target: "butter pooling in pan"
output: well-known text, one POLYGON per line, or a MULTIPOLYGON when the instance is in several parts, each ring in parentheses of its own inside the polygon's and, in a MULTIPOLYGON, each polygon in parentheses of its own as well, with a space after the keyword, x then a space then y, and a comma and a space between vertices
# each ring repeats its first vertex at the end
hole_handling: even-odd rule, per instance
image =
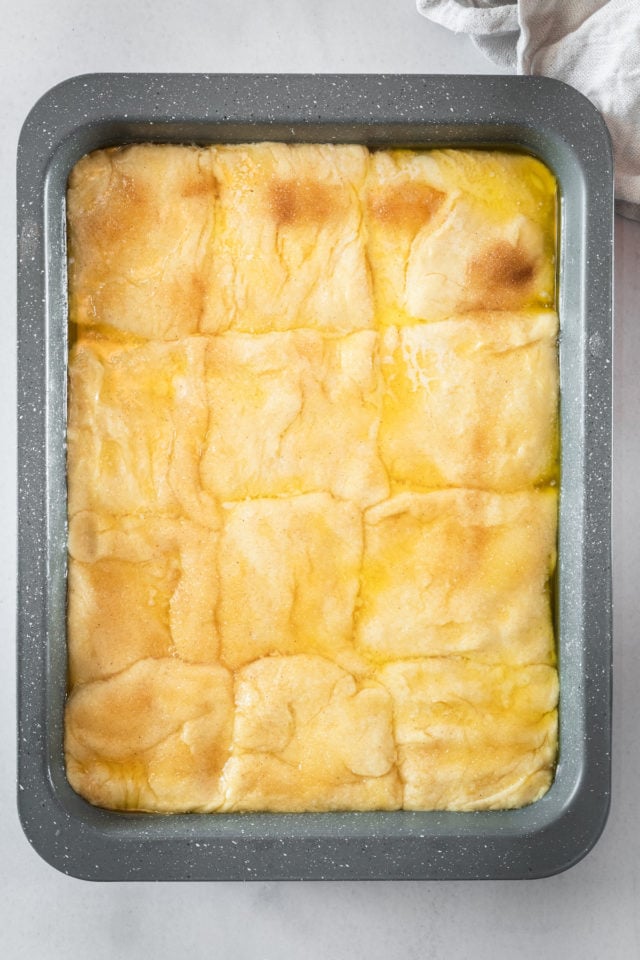
POLYGON ((512 808, 538 799, 551 784, 557 748, 557 677, 549 589, 555 566, 558 387, 555 298, 555 180, 538 160, 514 153, 472 150, 374 151, 355 145, 259 144, 206 147, 143 144, 100 151, 82 159, 71 174, 68 196, 70 325, 68 453, 69 517, 68 645, 70 685, 65 726, 66 769, 73 788, 94 803, 111 808, 156 811, 435 809, 512 808))

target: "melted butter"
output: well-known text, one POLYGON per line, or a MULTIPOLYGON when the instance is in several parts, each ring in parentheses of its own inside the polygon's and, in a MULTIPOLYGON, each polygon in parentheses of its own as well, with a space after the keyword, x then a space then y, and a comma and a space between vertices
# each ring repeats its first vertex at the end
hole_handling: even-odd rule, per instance
POLYGON ((149 342, 147 339, 130 332, 122 330, 107 324, 99 324, 85 325, 70 321, 69 326, 69 343, 70 347, 82 342, 89 342, 93 343, 108 342, 125 346, 141 346, 149 342))

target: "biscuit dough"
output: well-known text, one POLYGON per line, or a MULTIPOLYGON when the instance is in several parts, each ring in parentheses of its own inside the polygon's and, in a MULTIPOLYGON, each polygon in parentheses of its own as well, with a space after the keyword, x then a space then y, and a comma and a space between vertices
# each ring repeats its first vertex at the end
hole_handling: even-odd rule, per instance
POLYGON ((221 638, 221 659, 232 669, 267 655, 317 652, 337 661, 353 661, 353 621, 362 557, 362 515, 354 504, 337 500, 325 493, 282 499, 256 499, 226 506, 219 554, 221 589, 218 619, 221 638))
POLYGON ((557 710, 558 686, 556 669, 544 664, 516 668, 503 665, 486 665, 467 659, 431 657, 416 661, 396 661, 383 667, 376 676, 392 695, 399 766, 404 785, 404 805, 406 809, 433 809, 470 810, 518 807, 536 800, 549 788, 552 779, 557 737, 557 710))
POLYGON ((218 147, 213 154, 217 186, 215 235, 213 239, 205 309, 201 326, 202 332, 215 333, 231 330, 255 333, 289 330, 308 327, 328 332, 347 332, 373 326, 373 302, 365 249, 360 198, 368 165, 368 151, 362 146, 262 144, 218 147))
POLYGON ((177 656, 188 662, 216 662, 219 651, 219 637, 216 616, 218 596, 218 535, 187 520, 152 516, 119 518, 83 511, 72 516, 69 526, 68 619, 69 676, 72 686, 91 680, 104 678, 131 665, 141 658, 177 656))
POLYGON ((356 643, 375 658, 462 655, 489 662, 516 663, 549 663, 553 661, 553 634, 548 584, 555 567, 557 498, 553 489, 501 495, 472 490, 444 490, 426 494, 403 493, 366 512, 359 609, 356 621, 356 643))
POLYGON ((95 510, 117 515, 156 513, 185 517, 216 528, 219 522, 219 506, 202 487, 199 470, 201 451, 206 435, 208 423, 204 369, 206 345, 201 338, 190 338, 169 344, 152 342, 141 346, 123 345, 117 342, 84 338, 72 348, 69 361, 68 468, 69 513, 72 517, 78 510, 95 510))
POLYGON ((540 161, 521 154, 481 150, 376 151, 372 156, 367 184, 366 219, 378 323, 395 325, 445 319, 451 315, 478 310, 516 310, 554 306, 556 190, 554 178, 540 161))
POLYGON ((215 810, 223 803, 220 775, 228 756, 231 741, 233 717, 232 677, 220 664, 190 664, 175 658, 142 659, 112 677, 75 686, 68 700, 65 719, 65 744, 68 777, 72 786, 93 803, 111 808, 156 811, 215 810))
POLYGON ((97 151, 75 165, 68 189, 69 300, 68 485, 69 549, 67 636, 69 690, 65 714, 65 752, 69 784, 90 802, 110 809, 173 812, 484 809, 515 807, 536 801, 552 783, 557 747, 557 677, 551 605, 557 523, 558 385, 555 292, 555 181, 538 160, 512 153, 476 150, 374 151, 359 145, 262 143, 202 147, 142 144, 97 151))
POLYGON ((377 360, 378 335, 367 330, 336 338, 325 338, 312 329, 260 335, 228 334, 212 338, 207 344, 206 385, 209 416, 200 472, 205 489, 222 500, 235 500, 249 497, 282 496, 324 491, 366 506, 384 499, 389 493, 388 478, 378 451, 377 438, 381 412, 382 381, 377 360))
POLYGON ((235 693, 236 709, 232 755, 224 771, 226 797, 224 808, 230 810, 267 810, 396 809, 402 805, 402 788, 396 765, 396 754, 392 728, 392 702, 384 686, 369 680, 359 681, 331 662, 318 657, 302 656, 272 657, 253 662, 237 673, 235 693))
POLYGON ((136 337, 171 340, 197 333, 203 308, 215 219, 215 177, 212 152, 204 148, 142 144, 129 147, 99 150, 81 159, 71 172, 68 191, 70 312, 73 323, 99 329, 106 327, 136 337))
POLYGON ((552 662, 554 647, 548 584, 555 567, 557 498, 554 489, 528 491, 507 495, 455 489, 424 494, 403 493, 366 512, 363 559, 356 636, 357 644, 375 658, 457 655, 474 656, 477 660, 510 664, 552 662))
POLYGON ((556 481, 558 431, 557 418, 558 369, 556 339, 559 324, 554 311, 532 313, 496 313, 468 314, 438 323, 399 328, 389 327, 383 335, 380 353, 385 386, 379 441, 382 458, 392 480, 413 489, 455 486, 510 491, 556 481))

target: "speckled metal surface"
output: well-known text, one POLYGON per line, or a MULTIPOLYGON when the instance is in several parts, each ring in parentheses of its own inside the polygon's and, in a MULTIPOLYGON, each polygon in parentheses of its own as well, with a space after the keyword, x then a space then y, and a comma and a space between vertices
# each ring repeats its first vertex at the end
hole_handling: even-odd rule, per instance
POLYGON ((580 860, 595 843, 605 823, 609 802, 611 715, 610 453, 611 373, 612 161, 608 136, 600 116, 583 96, 556 81, 529 77, 226 75, 92 75, 74 78, 51 90, 37 103, 24 124, 18 152, 19 513, 18 675, 19 739, 18 802, 23 827, 31 844, 51 865, 73 876, 98 880, 528 878, 555 874, 580 860), (62 719, 65 694, 66 496, 65 477, 66 351, 65 187, 69 170, 83 153, 101 146, 134 141, 219 142, 263 139, 359 142, 375 145, 508 145, 536 153, 554 170, 561 188, 560 274, 562 463, 557 609, 561 687, 559 763, 553 787, 543 799, 522 810, 472 813, 370 813, 290 815, 148 815, 115 813, 91 807, 73 792, 64 777, 62 719))

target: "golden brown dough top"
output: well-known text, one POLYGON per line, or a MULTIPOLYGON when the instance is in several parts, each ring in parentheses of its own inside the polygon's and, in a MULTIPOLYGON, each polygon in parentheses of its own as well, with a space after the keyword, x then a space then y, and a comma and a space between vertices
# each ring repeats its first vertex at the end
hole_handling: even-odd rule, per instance
POLYGON ((123 332, 146 338, 174 339, 197 332, 204 305, 205 288, 204 277, 208 255, 208 242, 214 228, 216 180, 210 152, 202 148, 147 144, 126 148, 114 148, 87 155, 75 166, 70 176, 68 197, 71 322, 92 326, 111 326, 123 332))
POLYGON ((268 211, 278 227, 296 225, 303 227, 308 224, 320 224, 340 215, 345 205, 331 188, 311 180, 294 179, 286 180, 274 179, 269 186, 268 199, 268 211))
POLYGON ((116 808, 167 811, 178 809, 215 810, 223 801, 219 776, 226 761, 231 741, 233 714, 232 683, 229 673, 217 664, 199 665, 185 663, 178 659, 140 659, 128 668, 107 679, 77 686, 68 699, 65 723, 67 770, 72 785, 78 785, 87 798, 98 804, 116 808))
POLYGON ((479 150, 369 150, 361 145, 258 143, 202 147, 140 144, 94 152, 76 164, 69 181, 68 631, 69 685, 65 724, 67 775, 72 786, 90 802, 118 810, 217 812, 512 808, 537 800, 552 782, 557 746, 557 680, 550 589, 556 559, 558 422, 557 315, 555 311, 555 180, 541 162, 521 154, 479 150))
POLYGON ((368 253, 374 277, 374 294, 379 322, 398 325, 438 320, 473 310, 516 310, 553 306, 555 283, 555 181, 543 164, 523 154, 475 150, 377 151, 372 157, 367 183, 369 240, 368 253))
POLYGON ((379 189, 368 196, 367 211, 368 217, 374 222, 378 222, 386 227, 408 233, 414 237, 421 228, 427 225, 444 202, 446 193, 427 184, 410 181, 402 184, 379 189))

